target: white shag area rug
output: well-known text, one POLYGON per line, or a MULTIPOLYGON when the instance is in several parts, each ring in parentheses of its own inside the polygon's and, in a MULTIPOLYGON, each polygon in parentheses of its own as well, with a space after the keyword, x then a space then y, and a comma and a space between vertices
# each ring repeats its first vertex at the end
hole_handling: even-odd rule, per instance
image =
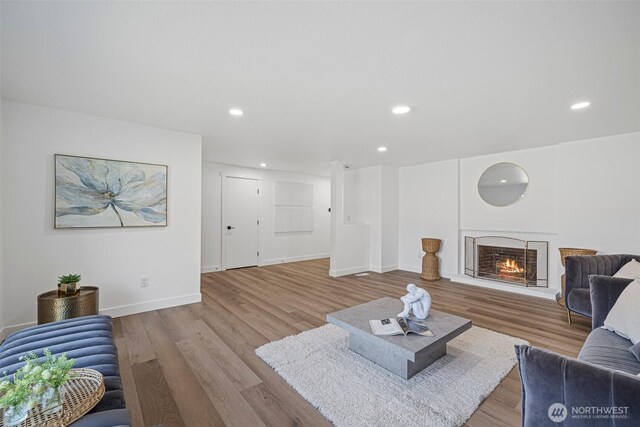
POLYGON ((333 325, 327 325, 266 344, 256 350, 256 354, 260 357, 285 379, 290 385, 337 427, 366 426, 460 426, 470 417, 480 404, 497 386, 516 363, 514 345, 529 343, 524 340, 477 327, 473 327, 448 343, 446 355, 409 380, 404 380, 348 349, 348 333, 333 325))

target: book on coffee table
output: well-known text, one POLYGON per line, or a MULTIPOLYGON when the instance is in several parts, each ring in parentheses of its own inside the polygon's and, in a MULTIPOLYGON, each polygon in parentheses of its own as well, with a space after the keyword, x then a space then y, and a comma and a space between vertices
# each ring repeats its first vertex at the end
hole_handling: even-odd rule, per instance
POLYGON ((371 329, 375 335, 396 335, 414 333, 423 336, 434 336, 434 334, 428 327, 425 320, 421 320, 399 317, 397 318, 393 318, 377 320, 370 320, 371 329))

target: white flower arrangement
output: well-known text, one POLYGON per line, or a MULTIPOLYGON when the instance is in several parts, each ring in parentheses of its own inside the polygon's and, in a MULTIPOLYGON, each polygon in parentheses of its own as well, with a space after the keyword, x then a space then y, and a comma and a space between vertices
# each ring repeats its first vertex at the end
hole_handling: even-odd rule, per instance
POLYGON ((52 397, 57 399, 56 404, 60 406, 60 389, 71 377, 70 371, 75 363, 74 359, 68 359, 65 354, 54 356, 49 349, 44 349, 44 360, 32 352, 19 358, 26 363, 13 375, 13 381, 4 373, 4 377, 0 382, 0 409, 5 410, 5 417, 10 413, 21 412, 25 417, 28 410, 33 409, 40 403, 46 409, 52 397), (47 396, 46 402, 42 400, 47 396))

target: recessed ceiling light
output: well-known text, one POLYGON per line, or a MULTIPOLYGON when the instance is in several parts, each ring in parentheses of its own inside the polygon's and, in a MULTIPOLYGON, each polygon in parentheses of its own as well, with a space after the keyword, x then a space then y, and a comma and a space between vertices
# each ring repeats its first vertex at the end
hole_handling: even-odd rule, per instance
POLYGON ((245 113, 243 111, 239 109, 233 108, 234 109, 230 109, 229 112, 232 115, 237 116, 241 116, 245 113))
POLYGON ((579 102, 572 105, 571 108, 573 110, 577 110, 585 108, 589 106, 590 106, 591 103, 588 101, 582 101, 584 102, 579 102))
POLYGON ((378 147, 377 150, 377 151, 382 152, 383 152, 387 151, 387 147, 381 146, 382 147, 378 147))
POLYGON ((264 168, 265 167, 268 165, 265 163, 260 163, 260 166, 264 168))
POLYGON ((500 179, 500 183, 505 183, 508 181, 506 179, 502 179, 501 181, 500 179))
POLYGON ((392 112, 395 114, 399 115, 401 114, 405 114, 411 111, 411 109, 409 106, 405 105, 397 105, 392 108, 392 112))

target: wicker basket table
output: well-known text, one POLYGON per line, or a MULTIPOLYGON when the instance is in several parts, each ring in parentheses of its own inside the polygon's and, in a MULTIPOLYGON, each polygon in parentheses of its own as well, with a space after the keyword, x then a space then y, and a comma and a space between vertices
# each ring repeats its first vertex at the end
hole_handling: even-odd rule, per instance
POLYGON ((432 238, 421 238, 423 251, 426 253, 422 259, 422 269, 421 278, 430 281, 436 281, 441 279, 439 272, 439 260, 436 254, 440 249, 441 241, 440 239, 432 238))
MULTIPOLYGON (((63 406, 62 410, 52 414, 44 414, 40 405, 34 409, 30 410, 27 419, 20 424, 19 427, 63 427, 68 425, 80 418, 94 407, 102 398, 105 392, 103 376, 97 371, 89 369, 74 369, 70 372, 74 375, 68 382, 63 385, 65 390, 63 406)), ((3 427, 3 420, 0 416, 0 427, 3 427)))

